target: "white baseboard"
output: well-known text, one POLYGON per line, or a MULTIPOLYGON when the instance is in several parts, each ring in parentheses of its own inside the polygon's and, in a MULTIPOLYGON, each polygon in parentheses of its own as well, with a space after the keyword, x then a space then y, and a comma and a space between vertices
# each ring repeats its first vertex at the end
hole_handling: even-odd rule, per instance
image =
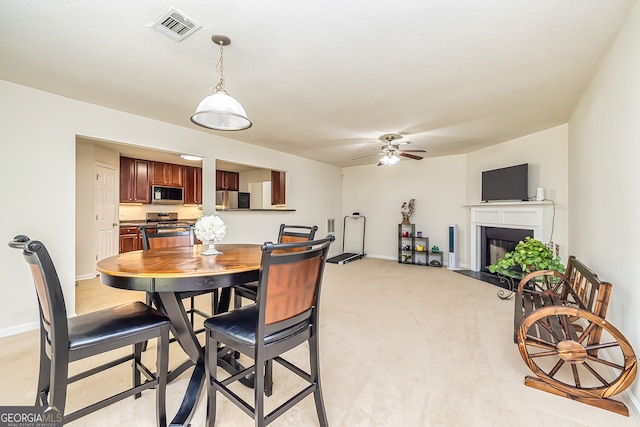
POLYGON ((75 281, 79 281, 92 279, 96 277, 97 275, 97 273, 89 273, 91 274, 86 274, 78 276, 75 277, 75 281))
POLYGON ((631 409, 630 407, 630 413, 631 415, 632 413, 635 418, 640 418, 640 403, 633 393, 631 392, 629 388, 627 388, 624 392, 629 397, 631 409))
POLYGON ((366 257, 371 258, 382 259, 393 260, 397 260, 397 257, 379 255, 371 254, 366 254, 366 257))
POLYGON ((0 338, 10 336, 29 331, 34 330, 39 328, 39 322, 32 322, 24 324, 3 329, 0 329, 0 338))

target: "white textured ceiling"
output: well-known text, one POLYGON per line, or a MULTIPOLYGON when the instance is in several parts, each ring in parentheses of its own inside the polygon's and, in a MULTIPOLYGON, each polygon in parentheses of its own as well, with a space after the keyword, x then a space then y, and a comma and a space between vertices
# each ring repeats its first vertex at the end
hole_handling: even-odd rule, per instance
POLYGON ((426 157, 468 152, 567 122, 580 96, 596 72, 636 1, 632 0, 416 0, 397 2, 374 0, 336 0, 305 2, 298 0, 195 1, 121 0, 98 1, 74 0, 39 1, 3 0, 0 10, 0 78, 64 96, 342 166, 376 163, 376 156, 354 161, 382 145, 376 138, 385 133, 400 133, 413 142, 411 148, 428 150, 426 157), (224 34, 232 39, 225 51, 226 90, 242 103, 254 125, 249 130, 235 132, 208 131, 192 124, 188 118, 218 79, 215 67, 220 51, 211 41, 211 34, 224 34), (150 28, 150 24, 172 6, 203 26, 180 43, 150 28))

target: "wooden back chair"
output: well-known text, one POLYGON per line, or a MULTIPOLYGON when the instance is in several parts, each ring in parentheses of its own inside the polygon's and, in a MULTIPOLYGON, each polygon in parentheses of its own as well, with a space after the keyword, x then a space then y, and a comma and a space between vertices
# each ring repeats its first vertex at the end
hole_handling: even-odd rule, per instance
POLYGON ((166 426, 165 392, 167 379, 169 334, 170 322, 166 316, 149 306, 138 301, 78 316, 68 319, 62 289, 51 257, 42 243, 21 235, 9 242, 9 246, 23 251, 23 255, 31 270, 36 290, 40 314, 40 354, 39 373, 35 405, 48 407, 58 412, 65 424, 130 396, 138 398, 143 390, 156 388, 156 416, 158 426, 166 426), (133 359, 133 386, 129 389, 66 415, 65 410, 68 384, 95 374, 102 375, 105 370, 133 359), (134 347, 132 353, 88 370, 69 377, 69 363, 130 345, 134 347), (155 375, 141 363, 142 343, 157 337, 157 362, 155 375), (141 373, 150 379, 141 383, 141 373))
POLYGON ((139 227, 141 233, 142 245, 143 249, 146 250, 154 248, 178 247, 183 246, 193 246, 195 241, 194 236, 194 225, 184 226, 154 226, 146 225, 139 227))
MULTIPOLYGON (((309 241, 314 239, 316 231, 318 230, 318 226, 305 226, 280 224, 277 243, 290 243, 302 241, 309 241)), ((239 308, 242 304, 242 297, 256 302, 258 283, 248 283, 240 285, 234 286, 234 307, 239 308)), ((302 246, 299 250, 303 250, 302 246)))
MULTIPOLYGON (((139 227, 142 243, 143 250, 172 247, 193 246, 195 241, 194 232, 194 225, 185 226, 181 225, 160 226, 154 225, 145 225, 139 227)), ((181 299, 189 299, 190 306, 184 310, 189 315, 191 324, 195 325, 195 315, 200 315, 204 320, 214 314, 217 309, 217 290, 212 291, 181 293, 181 299), (195 297, 210 292, 212 293, 211 312, 209 313, 203 311, 196 308, 195 301, 195 297)), ((151 306, 152 300, 151 295, 147 292, 146 303, 151 306)), ((199 328, 196 333, 204 332, 204 328, 199 328)))
POLYGON ((323 400, 320 379, 318 328, 319 330, 319 301, 324 270, 330 244, 335 240, 333 235, 320 240, 278 244, 268 242, 263 245, 259 284, 256 303, 228 312, 217 315, 205 321, 207 333, 205 362, 207 377, 208 402, 207 419, 209 427, 214 425, 216 413, 216 392, 220 392, 254 419, 256 426, 265 426, 310 394, 314 395, 317 415, 321 426, 328 426, 323 400), (264 409, 264 399, 267 370, 264 365, 272 359, 307 381, 309 385, 289 399, 277 409, 266 415, 264 409), (255 365, 225 380, 218 380, 216 367, 218 342, 228 346, 253 359, 255 365), (251 372, 255 374, 253 406, 231 391, 227 386, 251 372), (309 343, 310 374, 284 359, 280 355, 306 342, 309 343))
POLYGON ((307 226, 291 225, 281 224, 278 235, 278 243, 288 243, 302 241, 306 241, 313 240, 318 229, 318 226, 307 226))

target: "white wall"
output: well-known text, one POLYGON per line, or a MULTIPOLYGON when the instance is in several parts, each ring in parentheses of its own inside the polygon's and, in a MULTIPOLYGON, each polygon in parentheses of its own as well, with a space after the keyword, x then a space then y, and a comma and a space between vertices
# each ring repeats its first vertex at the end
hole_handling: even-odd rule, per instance
MULTIPOLYGON (((569 242, 572 252, 595 270, 601 279, 614 283, 607 317, 630 341, 637 354, 640 350, 640 288, 636 263, 640 256, 640 166, 640 3, 636 7, 596 76, 584 94, 569 123, 569 179, 570 185, 569 242)), ((640 384, 637 378, 631 389, 635 396, 640 396, 640 384)))
POLYGON ((116 182, 118 182, 119 158, 119 153, 96 145, 81 138, 76 138, 76 204, 75 208, 76 244, 75 250, 76 260, 75 276, 76 280, 82 280, 96 276, 95 261, 97 251, 94 231, 95 227, 95 185, 96 163, 116 169, 116 182))
POLYGON ((485 170, 525 163, 529 163, 529 192, 533 197, 538 186, 545 187, 547 198, 556 201, 556 211, 553 241, 559 244, 563 261, 568 257, 567 217, 568 203, 568 176, 567 172, 568 146, 567 125, 563 125, 506 142, 465 155, 426 158, 420 161, 404 161, 390 168, 372 165, 344 168, 343 173, 343 216, 358 210, 367 217, 366 251, 369 256, 397 259, 397 224, 401 222, 400 207, 403 201, 416 198, 416 210, 410 221, 430 239, 430 246, 437 245, 445 252, 443 261, 448 262, 448 224, 458 223, 459 237, 459 265, 467 269, 470 265, 469 208, 464 205, 479 203, 481 199, 481 172, 485 170))
MULTIPOLYGON (((75 306, 76 244, 76 135, 151 148, 202 155, 205 172, 203 179, 204 214, 215 212, 215 159, 220 158, 238 163, 250 164, 269 169, 287 170, 291 175, 287 191, 287 205, 297 212, 226 212, 221 215, 229 227, 225 242, 258 242, 274 239, 280 223, 289 222, 318 224, 320 236, 325 232, 326 218, 340 216, 340 195, 334 190, 340 186, 340 169, 326 164, 230 140, 210 133, 177 126, 57 96, 0 80, 0 139, 3 148, 0 163, 0 177, 5 184, 4 205, 0 212, 0 235, 7 241, 19 233, 43 241, 52 255, 63 286, 68 312, 72 315, 75 306), (43 112, 35 123, 34 104, 43 112)), ((19 252, 5 246, 0 251, 0 271, 4 272, 3 297, 0 301, 0 336, 19 332, 35 326, 37 321, 36 297, 28 270, 19 252)), ((93 233, 93 229, 77 233, 93 233)), ((331 251, 340 250, 335 244, 331 251)), ((185 117, 185 127, 190 125, 185 117)))
MULTIPOLYGON (((342 195, 343 217, 357 211, 367 218, 365 241, 365 251, 368 256, 392 259, 397 259, 398 237, 397 225, 403 220, 400 211, 402 203, 415 198, 415 212, 411 218, 411 222, 430 239, 429 246, 437 245, 445 252, 448 248, 448 224, 459 223, 461 251, 464 252, 463 234, 465 235, 467 210, 464 206, 466 193, 466 161, 464 155, 433 158, 425 158, 419 161, 403 160, 397 165, 392 167, 370 165, 353 167, 343 169, 342 195)), ((336 218, 336 230, 342 229, 344 218, 336 218)), ((350 242, 347 232, 345 247, 358 247, 356 242, 350 242)))

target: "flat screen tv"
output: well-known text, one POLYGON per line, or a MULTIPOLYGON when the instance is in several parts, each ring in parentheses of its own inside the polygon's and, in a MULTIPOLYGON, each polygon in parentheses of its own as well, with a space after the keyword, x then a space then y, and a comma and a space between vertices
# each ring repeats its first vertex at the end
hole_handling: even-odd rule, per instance
POLYGON ((482 171, 482 202, 512 200, 525 201, 529 199, 528 192, 528 164, 523 164, 492 170, 482 171))

